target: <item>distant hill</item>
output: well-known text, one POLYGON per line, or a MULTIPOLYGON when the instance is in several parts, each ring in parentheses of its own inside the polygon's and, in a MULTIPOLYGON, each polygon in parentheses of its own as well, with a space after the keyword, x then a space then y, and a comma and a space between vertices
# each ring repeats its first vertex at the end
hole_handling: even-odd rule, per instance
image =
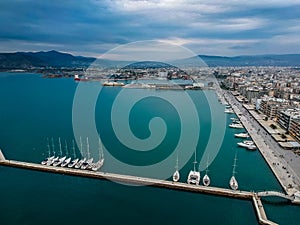
MULTIPOLYGON (((96 60, 96 58, 79 56, 73 56, 73 55, 52 50, 53 51, 29 52, 0 53, 0 69, 28 69, 34 67, 43 67, 47 68, 49 67, 58 68, 65 67, 69 68, 82 67, 87 67, 96 60)), ((217 66, 227 66, 225 67, 234 66, 300 66, 300 54, 285 54, 281 55, 264 55, 242 56, 230 57, 218 56, 198 55, 207 65, 212 67, 217 66)), ((195 66, 199 66, 198 58, 194 57, 193 58, 185 59, 176 61, 175 65, 195 66)), ((99 64, 108 65, 106 66, 117 64, 126 66, 129 62, 114 61, 102 59, 104 60, 98 61, 99 64)))
POLYGON ((5 53, 0 53, 0 69, 27 69, 33 67, 87 67, 96 59, 94 58, 78 56, 73 56, 73 55, 52 50, 52 51, 43 52, 45 51, 37 52, 27 52, 5 53))

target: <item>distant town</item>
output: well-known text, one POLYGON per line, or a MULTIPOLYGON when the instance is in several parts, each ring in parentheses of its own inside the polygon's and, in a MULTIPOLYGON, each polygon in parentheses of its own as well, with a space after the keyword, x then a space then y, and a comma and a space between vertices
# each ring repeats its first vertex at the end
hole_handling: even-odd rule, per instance
POLYGON ((300 68, 284 67, 244 67, 242 68, 219 68, 214 71, 217 77, 222 77, 221 86, 226 89, 231 90, 233 94, 239 102, 243 103, 248 110, 256 118, 260 118, 259 122, 263 125, 277 142, 285 149, 291 149, 295 151, 295 153, 300 153, 300 76, 300 68))

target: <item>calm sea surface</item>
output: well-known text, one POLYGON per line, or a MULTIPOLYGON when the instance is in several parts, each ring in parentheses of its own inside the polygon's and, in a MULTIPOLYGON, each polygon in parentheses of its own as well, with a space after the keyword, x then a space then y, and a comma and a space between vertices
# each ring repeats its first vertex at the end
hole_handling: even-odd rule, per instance
MULTIPOLYGON (((119 184, 113 182, 32 171, 6 167, 0 167, 0 224, 6 225, 15 224, 131 224, 187 224, 191 223, 204 224, 258 224, 252 202, 242 200, 149 187, 138 187, 119 184)), ((61 137, 63 154, 72 154, 71 145, 74 136, 72 122, 72 107, 75 92, 78 84, 71 79, 45 79, 36 74, 0 73, 0 146, 6 158, 37 163, 43 160, 48 153, 47 147, 48 139, 52 150, 51 140, 54 140, 55 153, 58 154, 58 138, 61 137), (67 141, 67 152, 65 147, 67 141)), ((283 190, 258 151, 247 151, 236 146, 237 139, 233 137, 236 130, 227 128, 232 115, 223 115, 224 107, 218 101, 214 91, 186 91, 195 104, 200 123, 199 139, 196 146, 198 162, 207 149, 208 141, 217 142, 224 137, 220 150, 208 169, 212 186, 227 187, 232 171, 233 160, 236 153, 238 158, 236 176, 241 190, 283 190), (224 116, 225 124, 219 124, 215 129, 226 127, 225 134, 214 133, 211 129, 212 121, 217 121, 224 116), (217 113, 212 114, 211 110, 217 113)), ((105 149, 115 158, 125 163, 140 167, 154 164, 167 158, 172 152, 179 142, 181 122, 191 126, 194 120, 180 121, 180 113, 167 101, 152 96, 158 92, 154 90, 133 89, 127 91, 128 98, 139 95, 151 96, 136 103, 129 114, 128 121, 132 133, 138 138, 142 139, 150 136, 149 122, 153 118, 158 117, 164 120, 167 133, 163 141, 153 151, 137 152, 122 144, 115 133, 111 121, 111 112, 114 107, 113 103, 117 96, 122 92, 122 88, 103 88, 96 103, 94 122, 105 149)), ((290 205, 287 201, 276 198, 269 198, 263 201, 268 218, 280 224, 300 224, 300 206, 290 205)), ((180 165, 181 182, 185 182, 189 171, 192 167, 193 155, 187 163, 180 165)), ((102 170, 120 173, 107 157, 102 170)), ((90 140, 92 156, 97 160, 98 152, 95 140, 90 140)), ((101 84, 88 82, 82 85, 92 89, 101 84)), ((174 96, 178 91, 161 91, 166 95, 174 96)), ((77 157, 87 154, 76 147, 77 157)), ((83 148, 86 148, 86 138, 83 133, 83 148)), ((86 123, 91 118, 82 118, 82 123, 86 123)), ((123 173, 133 174, 124 169, 123 173)), ((87 95, 86 101, 90 101, 87 95)))

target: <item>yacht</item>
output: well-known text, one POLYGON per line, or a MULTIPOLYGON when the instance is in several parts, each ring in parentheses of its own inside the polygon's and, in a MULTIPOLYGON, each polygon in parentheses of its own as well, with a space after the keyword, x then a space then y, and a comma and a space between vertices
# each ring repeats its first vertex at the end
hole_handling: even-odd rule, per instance
MULTIPOLYGON (((86 160, 85 156, 83 159, 78 160, 78 162, 76 163, 74 167, 77 169, 79 169, 86 160)), ((80 137, 79 141, 80 143, 80 151, 82 155, 83 153, 83 146, 81 136, 80 137)))
POLYGON ((232 123, 228 126, 231 128, 241 129, 244 128, 242 124, 240 123, 232 123))
POLYGON ((93 163, 90 164, 88 168, 89 169, 94 170, 92 171, 96 171, 98 170, 103 166, 104 162, 104 158, 103 149, 100 138, 99 139, 99 160, 97 162, 93 163))
MULTIPOLYGON (((71 161, 71 157, 66 158, 63 162, 62 162, 60 166, 63 167, 67 166, 71 161)), ((65 147, 66 155, 70 155, 68 153, 68 149, 67 142, 65 139, 65 147)))
POLYGON ((229 108, 226 108, 224 111, 225 113, 232 114, 234 113, 233 109, 229 108))
POLYGON ((72 146, 73 152, 74 160, 71 161, 68 165, 69 168, 71 168, 75 166, 79 160, 80 159, 76 158, 75 144, 73 139, 72 143, 73 144, 73 148, 72 146))
POLYGON ((51 160, 47 161, 46 165, 49 166, 58 161, 59 157, 55 157, 51 160))
POLYGON ((49 161, 53 160, 55 156, 51 156, 51 152, 49 142, 49 138, 47 138, 47 145, 48 153, 48 157, 44 159, 41 163, 42 165, 46 165, 49 161))
POLYGON ((247 140, 246 140, 242 142, 238 142, 237 144, 238 146, 246 148, 250 150, 255 150, 256 148, 256 146, 253 141, 247 140))
POLYGON ((239 134, 234 134, 235 137, 240 138, 249 138, 250 137, 248 133, 237 133, 239 134))
POLYGON ((208 175, 208 160, 207 158, 206 172, 206 174, 204 176, 202 182, 203 180, 203 185, 205 186, 209 186, 210 184, 210 179, 208 175))
POLYGON ((61 163, 61 167, 64 167, 68 165, 71 161, 71 157, 70 157, 66 159, 65 158, 64 162, 61 163))
POLYGON ((235 154, 233 169, 232 176, 230 179, 229 184, 232 190, 237 190, 238 188, 238 183, 235 177, 236 170, 235 172, 236 162, 237 158, 235 154))
POLYGON ((83 163, 80 168, 84 170, 88 168, 91 163, 93 162, 93 158, 90 158, 89 144, 88 137, 87 138, 86 142, 87 144, 87 157, 88 159, 84 162, 83 163))
POLYGON ((90 164, 89 168, 94 171, 97 171, 98 170, 103 166, 104 162, 104 158, 101 158, 100 160, 94 163, 90 164))
POLYGON ((196 149, 195 152, 195 161, 193 163, 194 165, 194 169, 190 171, 188 177, 187 182, 188 184, 192 184, 199 185, 200 179, 200 172, 198 171, 196 171, 196 163, 197 165, 196 156, 196 149))
POLYGON ((175 171, 173 175, 173 177, 172 177, 174 182, 178 182, 180 178, 180 175, 178 167, 178 151, 177 153, 177 157, 176 162, 175 171))
POLYGON ((66 159, 66 156, 60 158, 52 164, 54 165, 52 166, 58 166, 62 164, 66 159))
POLYGON ((81 168, 81 167, 86 160, 86 158, 84 158, 80 160, 76 163, 75 168, 77 169, 81 168))
POLYGON ((210 179, 208 175, 206 173, 203 178, 203 182, 204 186, 209 186, 210 184, 210 179))
POLYGON ((78 162, 80 160, 77 158, 73 160, 68 164, 69 169, 70 168, 74 167, 78 162))

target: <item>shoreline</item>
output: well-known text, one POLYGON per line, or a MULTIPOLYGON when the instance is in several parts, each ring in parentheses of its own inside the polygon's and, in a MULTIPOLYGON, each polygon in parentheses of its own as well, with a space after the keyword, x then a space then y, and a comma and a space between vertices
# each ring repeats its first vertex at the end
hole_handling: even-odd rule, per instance
MULTIPOLYGON (((278 153, 274 154, 275 148, 272 149, 262 136, 260 131, 264 129, 259 122, 254 117, 254 120, 261 126, 257 129, 249 119, 248 115, 244 115, 246 114, 253 115, 240 104, 232 94, 227 92, 228 91, 223 91, 224 97, 227 102, 232 108, 234 112, 241 122, 245 128, 256 145, 260 153, 263 157, 273 173, 283 189, 288 195, 292 195, 296 193, 296 192, 300 190, 300 182, 298 176, 294 171, 283 158, 280 159, 276 156, 280 154, 278 153)), ((288 149, 283 151, 289 151, 288 149)), ((268 133, 265 135, 269 135, 268 133)))

